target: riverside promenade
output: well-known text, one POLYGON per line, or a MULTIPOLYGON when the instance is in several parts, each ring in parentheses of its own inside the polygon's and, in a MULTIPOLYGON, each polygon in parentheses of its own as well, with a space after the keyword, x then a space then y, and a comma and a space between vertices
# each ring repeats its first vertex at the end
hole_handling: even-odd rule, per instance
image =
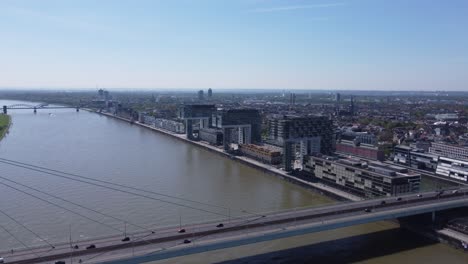
MULTIPOLYGON (((177 139, 193 145, 198 146, 206 150, 216 153, 225 157, 262 171, 279 177, 283 179, 302 186, 304 187, 313 189, 339 200, 358 201, 364 200, 362 198, 357 196, 332 187, 319 183, 310 182, 289 174, 282 170, 270 165, 262 163, 250 158, 243 156, 237 156, 224 152, 223 149, 213 146, 203 142, 188 140, 184 134, 178 134, 135 121, 133 124, 146 128, 177 139)), ((132 122, 129 119, 117 116, 107 113, 101 113, 91 110, 90 111, 127 122, 132 122)))

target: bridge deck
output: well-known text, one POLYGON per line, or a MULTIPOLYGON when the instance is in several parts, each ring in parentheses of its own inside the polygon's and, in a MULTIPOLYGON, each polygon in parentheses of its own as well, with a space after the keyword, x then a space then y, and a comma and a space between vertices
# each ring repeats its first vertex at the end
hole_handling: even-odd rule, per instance
MULTIPOLYGON (((80 258, 86 263, 120 260, 117 263, 137 263, 211 250, 236 246, 331 229, 412 215, 464 206, 468 206, 468 188, 464 188, 455 193, 449 192, 439 197, 436 192, 428 192, 419 197, 414 194, 403 196, 400 202, 395 197, 333 205, 320 207, 286 211, 233 219, 223 221, 224 227, 220 228, 215 227, 220 222, 213 222, 184 226, 188 233, 177 233, 178 227, 173 227, 156 230, 154 234, 148 232, 133 234, 131 242, 121 242, 122 236, 118 236, 78 242, 79 248, 71 251, 76 258, 80 258), (98 248, 89 250, 84 248, 92 243, 98 248), (183 243, 184 238, 193 242, 189 244, 183 243), (129 258, 135 253, 140 257, 129 258), (365 212, 366 208, 371 209, 373 212, 365 212), (386 201, 385 205, 380 203, 386 201)), ((21 250, 12 255, 7 252, 0 253, 10 263, 33 263, 70 258, 70 248, 68 243, 58 244, 54 250, 47 248, 34 248, 35 253, 30 250, 21 250)))

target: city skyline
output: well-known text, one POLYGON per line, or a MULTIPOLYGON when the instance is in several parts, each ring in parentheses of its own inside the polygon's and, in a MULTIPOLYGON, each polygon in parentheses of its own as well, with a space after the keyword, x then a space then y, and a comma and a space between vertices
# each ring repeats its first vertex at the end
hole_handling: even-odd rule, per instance
POLYGON ((79 1, 6 1, 0 2, 0 29, 3 37, 0 43, 0 88, 46 88, 65 89, 102 87, 107 88, 171 89, 175 91, 179 88, 228 89, 242 88, 265 89, 342 90, 447 90, 464 91, 468 86, 468 77, 465 73, 468 65, 468 37, 462 29, 467 23, 468 2, 458 0, 449 2, 403 1, 338 0, 334 1, 277 1, 245 0, 232 2, 208 1, 79 1))

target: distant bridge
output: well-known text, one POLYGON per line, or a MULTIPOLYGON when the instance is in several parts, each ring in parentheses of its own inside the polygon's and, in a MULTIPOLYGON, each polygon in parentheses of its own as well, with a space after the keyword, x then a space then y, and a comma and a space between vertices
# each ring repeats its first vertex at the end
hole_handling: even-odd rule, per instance
MULTIPOLYGON (((262 215, 253 213, 246 217, 240 217, 183 226, 183 232, 177 227, 162 228, 149 234, 141 232, 131 235, 131 240, 122 240, 122 236, 117 236, 76 242, 77 247, 71 248, 69 243, 56 244, 54 249, 46 248, 35 248, 34 252, 30 249, 19 250, 6 260, 10 263, 23 264, 67 259, 71 257, 83 259, 83 263, 123 263, 128 264, 149 262, 174 257, 250 244, 350 226, 428 213, 432 215, 433 222, 437 211, 459 208, 468 206, 468 187, 455 190, 437 191, 404 195, 399 198, 391 197, 355 202, 349 202, 332 205, 269 213, 262 215), (89 249, 85 248, 92 244, 96 247, 89 249)), ((8 252, 0 252, 4 257, 8 252)))
POLYGON ((8 110, 14 110, 29 109, 33 110, 34 113, 36 113, 38 109, 74 109, 78 112, 80 108, 80 106, 49 106, 49 104, 42 103, 42 104, 33 105, 29 104, 22 104, 4 105, 3 108, 3 113, 6 114, 8 113, 8 110))

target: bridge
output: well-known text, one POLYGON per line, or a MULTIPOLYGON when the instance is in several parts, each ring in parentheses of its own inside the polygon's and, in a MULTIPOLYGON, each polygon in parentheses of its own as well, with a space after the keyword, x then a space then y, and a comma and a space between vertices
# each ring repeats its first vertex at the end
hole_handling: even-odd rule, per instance
POLYGON ((72 247, 70 243, 56 244, 54 248, 44 247, 31 248, 17 251, 10 256, 7 251, 0 253, 5 259, 6 263, 15 263, 19 264, 48 262, 73 258, 77 262, 79 258, 84 263, 141 263, 208 251, 233 247, 339 228, 379 221, 387 220, 428 213, 432 215, 432 220, 435 220, 437 211, 459 208, 468 206, 468 186, 455 190, 435 191, 354 202, 347 202, 328 206, 314 207, 259 214, 251 213, 245 217, 236 217, 203 223, 157 229, 150 233, 144 232, 134 233, 122 240, 122 235, 90 240, 74 242, 72 247))
POLYGON ((80 106, 49 106, 48 104, 42 103, 43 104, 32 105, 28 104, 24 104, 4 105, 3 108, 3 113, 6 114, 8 113, 8 110, 14 110, 29 109, 33 110, 34 114, 35 112, 36 114, 38 109, 74 109, 78 112, 80 108, 80 106))

